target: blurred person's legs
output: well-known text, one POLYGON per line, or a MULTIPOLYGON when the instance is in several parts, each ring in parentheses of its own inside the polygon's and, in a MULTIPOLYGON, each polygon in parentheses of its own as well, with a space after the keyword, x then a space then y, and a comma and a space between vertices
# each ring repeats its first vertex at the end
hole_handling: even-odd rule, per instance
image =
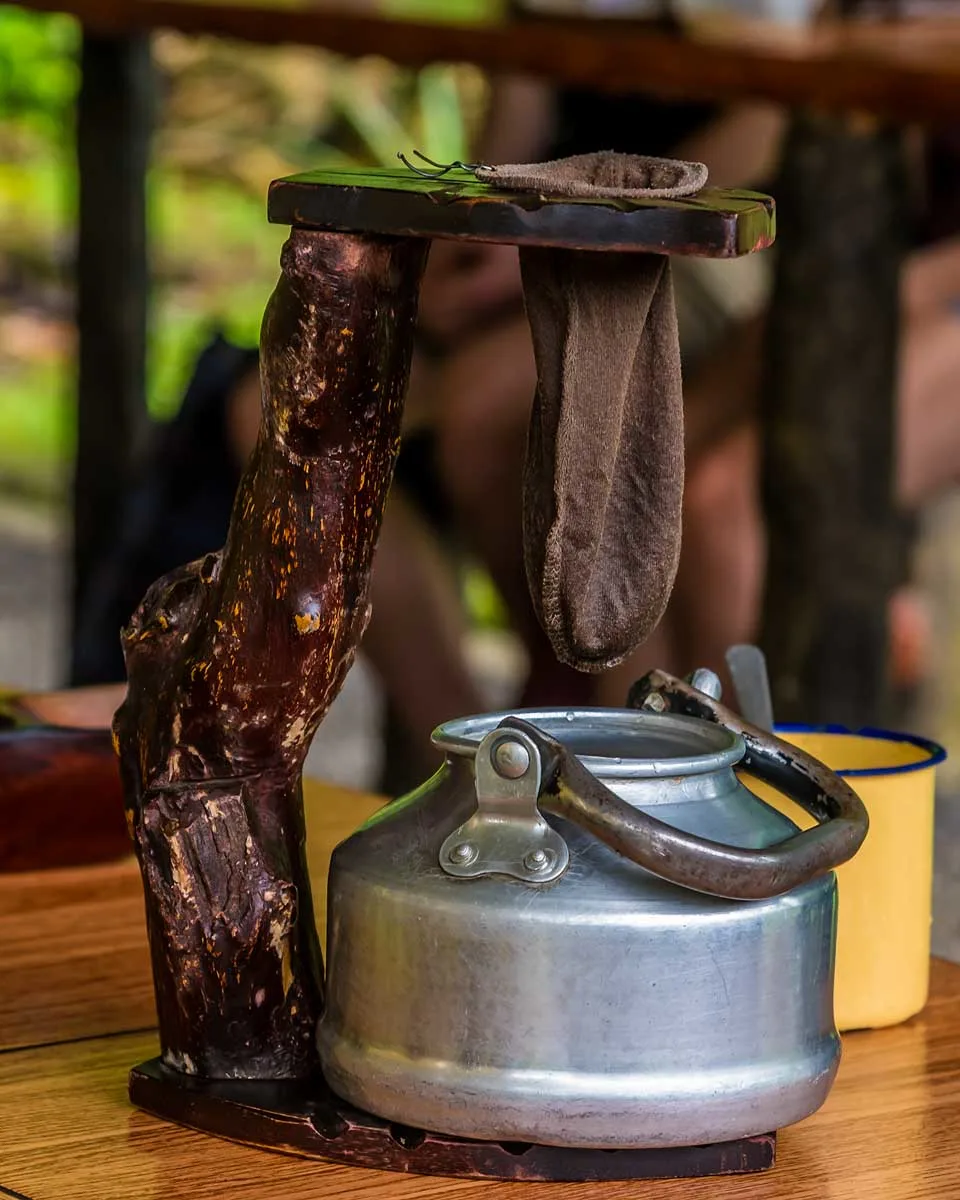
MULTIPOLYGON (((688 454, 681 561, 670 606, 654 636, 622 665, 590 681, 595 702, 619 705, 632 681, 655 664, 684 675, 702 664, 725 674, 724 651, 729 645, 757 637, 763 585, 765 542, 758 490, 759 450, 755 419, 762 347, 763 317, 751 317, 724 332, 711 357, 698 367, 684 393, 688 454)), ((444 413, 448 451, 444 473, 458 496, 458 510, 467 525, 482 530, 478 545, 515 612, 525 614, 519 628, 529 630, 530 612, 520 568, 519 519, 514 515, 510 539, 508 511, 519 512, 520 426, 528 414, 529 351, 519 329, 500 344, 513 346, 514 368, 501 359, 484 389, 483 351, 449 367, 451 403, 444 413), (484 478, 480 463, 488 455, 514 463, 513 487, 484 478), (516 387, 512 403, 504 389, 492 403, 496 382, 506 380, 516 387), (480 431, 488 410, 492 413, 489 444, 480 431), (472 446, 477 454, 459 457, 455 448, 472 446), (506 584, 512 566, 514 583, 506 584)), ((960 242, 953 241, 911 256, 903 276, 904 305, 899 393, 898 497, 905 510, 915 510, 958 480, 960 468, 960 242)), ((908 583, 892 599, 890 609, 891 672, 898 687, 914 687, 922 673, 927 628, 922 599, 908 583)), ((570 681, 553 664, 557 703, 576 702, 577 692, 562 696, 570 681)), ((537 672, 550 664, 549 647, 542 661, 534 654, 528 694, 539 695, 537 672)), ((524 635, 545 643, 536 628, 524 635)))
MULTIPOLYGON (((586 676, 559 664, 533 613, 522 559, 522 460, 536 376, 526 319, 519 314, 469 336, 431 373, 426 411, 433 416, 438 474, 466 543, 490 572, 528 654, 529 672, 519 702, 533 706, 582 703, 621 704, 632 681, 655 665, 683 675, 703 664, 726 676, 724 654, 728 645, 757 637, 765 560, 764 530, 758 490, 759 448, 755 419, 762 354, 764 271, 756 261, 713 275, 713 265, 684 264, 676 272, 681 323, 692 367, 685 393, 687 457, 682 551, 675 588, 663 621, 650 639, 620 666, 599 676, 586 676)), ((898 493, 905 508, 914 509, 954 482, 960 472, 960 416, 955 382, 960 374, 960 241, 912 256, 904 274, 904 321, 901 359, 898 493)), ((918 596, 907 586, 890 603, 892 668, 898 682, 910 686, 922 668, 924 614, 918 596)), ((379 612, 367 652, 387 687, 405 706, 409 675, 391 670, 386 660, 399 596, 386 572, 379 579, 374 571, 374 600, 379 612)), ((444 566, 441 554, 430 552, 424 527, 403 553, 391 542, 404 539, 404 525, 386 526, 380 554, 429 580, 439 597, 444 566)), ((434 654, 433 701, 449 715, 463 689, 463 668, 455 637, 446 636, 434 654)), ((411 403, 417 409, 417 381, 427 379, 422 369, 413 375, 411 403)))
POLYGON ((681 558, 675 591, 662 622, 649 640, 622 665, 601 675, 587 676, 559 665, 534 615, 523 569, 521 533, 521 479, 524 447, 536 377, 528 328, 524 317, 485 332, 457 348, 437 373, 433 402, 440 474, 462 528, 498 586, 530 657, 530 673, 521 701, 532 704, 623 703, 630 683, 653 665, 684 674, 702 664, 723 671, 723 652, 731 642, 753 635, 762 579, 763 535, 755 491, 758 471, 756 436, 743 430, 756 402, 762 335, 761 309, 767 293, 768 265, 757 258, 729 264, 674 263, 674 274, 684 359, 687 466, 681 558))
POLYGON ((960 479, 960 238, 926 247, 909 258, 902 285, 903 329, 900 358, 897 488, 900 501, 909 510, 921 506, 960 479))
POLYGON ((596 703, 620 706, 633 682, 656 666, 685 676, 698 667, 709 667, 719 674, 729 697, 729 680, 723 655, 729 645, 755 639, 763 584, 765 541, 758 495, 759 443, 754 423, 742 423, 688 468, 685 486, 681 554, 677 576, 667 611, 654 635, 623 663, 597 678, 596 703))
MULTIPOLYGON (((532 704, 621 703, 631 680, 654 664, 683 674, 699 664, 722 669, 725 646, 755 636, 762 582, 763 536, 757 493, 757 446, 751 426, 757 390, 761 321, 750 319, 722 337, 718 351, 692 375, 685 397, 688 453, 683 546, 675 590, 665 618, 651 640, 624 664, 601 677, 583 676, 558 664, 533 615, 521 560, 521 463, 536 376, 525 318, 517 316, 475 333, 436 366, 419 359, 411 383, 411 413, 434 424, 438 473, 466 543, 491 573, 529 655, 530 673, 521 701, 532 704)), ((411 742, 427 753, 429 731, 440 719, 483 706, 465 665, 456 588, 448 565, 427 525, 397 488, 389 507, 371 584, 374 616, 364 648, 411 742)), ((954 306, 959 254, 955 245, 915 256, 904 277, 904 330, 901 360, 899 492, 905 507, 917 507, 956 479, 960 465, 960 425, 954 381, 960 368, 960 318, 954 306)), ((234 381, 224 423, 237 465, 246 459, 259 423, 259 382, 255 372, 246 368, 234 381)), ((906 592, 891 606, 893 644, 909 670, 922 640, 922 615, 906 592)))
MULTIPOLYGON (((416 356, 408 404, 411 420, 432 427, 437 471, 460 535, 493 578, 529 656, 530 673, 520 701, 531 704, 622 703, 630 682, 655 664, 682 675, 700 664, 722 670, 726 646, 756 636, 763 572, 763 528, 757 493, 757 441, 754 426, 763 320, 741 312, 700 320, 703 347, 685 388, 688 461, 681 560, 674 593, 660 628, 627 662, 602 676, 584 676, 558 664, 534 617, 523 569, 521 531, 521 465, 536 377, 527 324, 512 302, 511 265, 503 256, 480 261, 475 285, 496 301, 495 321, 456 330, 461 339, 438 360, 416 356)), ((415 757, 429 763, 429 731, 440 721, 484 706, 463 655, 462 611, 448 560, 401 484, 391 497, 371 584, 374 615, 363 650, 379 676, 415 757)), ((901 359, 898 492, 905 507, 915 508, 955 481, 960 471, 960 418, 955 381, 960 371, 960 242, 944 243, 911 257, 903 282, 904 317, 901 359)), ((220 422, 221 440, 232 448, 237 475, 254 441, 259 421, 259 379, 247 367, 233 378, 228 404, 211 403, 201 421, 220 422)), ((891 604, 892 645, 902 676, 916 671, 923 640, 922 612, 907 590, 891 604)), ((693 315, 711 312, 710 287, 692 287, 678 277, 678 306, 689 344, 693 315)), ((202 442, 206 476, 212 435, 179 439, 184 445, 202 442)), ((188 481, 175 471, 174 492, 189 491, 188 481)))
POLYGON ((590 679, 558 662, 535 616, 525 576, 522 541, 522 471, 527 432, 537 379, 530 334, 525 317, 521 315, 479 334, 460 347, 439 370, 436 385, 434 417, 439 475, 466 543, 483 564, 497 588, 528 656, 529 670, 519 703, 530 706, 587 702, 591 691, 590 679))
POLYGON ((431 750, 430 733, 445 720, 482 711, 486 706, 468 668, 464 647, 466 631, 463 608, 446 560, 434 534, 399 489, 394 489, 387 503, 369 589, 373 614, 362 644, 362 652, 374 668, 384 690, 391 713, 403 735, 402 765, 384 764, 389 776, 408 775, 413 783, 427 777, 436 766, 436 756, 431 750))
MULTIPOLYGON (((723 652, 728 645, 757 636, 763 584, 764 536, 757 484, 759 463, 754 417, 758 384, 762 323, 758 320, 742 326, 735 337, 724 345, 685 392, 688 457, 681 559, 676 585, 664 622, 663 638, 671 648, 673 669, 685 674, 701 664, 723 672, 723 652)), ((906 511, 914 511, 960 480, 960 240, 934 246, 911 256, 905 268, 898 399, 898 459, 896 485, 899 502, 906 511)), ((920 682, 929 632, 922 597, 907 583, 890 601, 890 669, 895 686, 908 689, 920 682)), ((648 645, 601 681, 600 695, 609 703, 654 662, 648 645)))

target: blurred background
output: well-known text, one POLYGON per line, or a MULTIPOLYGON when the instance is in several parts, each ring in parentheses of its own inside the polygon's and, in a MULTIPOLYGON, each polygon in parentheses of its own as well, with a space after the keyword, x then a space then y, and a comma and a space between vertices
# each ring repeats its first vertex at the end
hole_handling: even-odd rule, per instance
MULTIPOLYGON (((265 222, 265 193, 271 179, 309 168, 394 165, 398 148, 426 147, 443 163, 467 156, 485 115, 491 84, 471 66, 435 66, 414 72, 375 58, 351 60, 301 46, 264 47, 223 39, 158 32, 152 38, 158 102, 147 186, 150 262, 147 404, 152 422, 167 422, 175 415, 200 352, 217 330, 240 346, 255 347, 263 307, 276 281, 278 255, 286 230, 265 222)), ((71 490, 76 431, 76 345, 74 275, 78 198, 74 140, 80 30, 73 18, 0 5, 0 684, 15 689, 50 689, 66 683, 69 631, 71 490)), ((960 633, 960 496, 950 489, 922 511, 911 574, 930 624, 920 685, 912 694, 905 724, 945 743, 952 756, 943 774, 946 788, 960 783, 960 633)), ((314 753, 326 777, 368 787, 378 779, 381 702, 372 674, 361 661, 318 738, 314 753)), ((507 630, 497 593, 483 571, 468 564, 459 579, 470 627, 468 658, 491 705, 511 694, 523 655, 507 630)), ((473 15, 483 0, 417 0, 420 15, 473 15)))
MULTIPOLYGON (((169 419, 179 403, 196 356, 214 326, 238 342, 255 346, 265 300, 275 284, 285 229, 265 223, 265 195, 270 179, 310 168, 394 165, 398 147, 429 145, 450 158, 463 157, 484 106, 486 91, 483 75, 472 67, 433 67, 415 74, 374 59, 350 62, 310 48, 274 48, 159 31, 152 40, 159 104, 148 187, 152 283, 148 357, 148 408, 153 419, 169 419)), ((79 84, 79 26, 71 17, 0 6, 0 481, 5 494, 61 501, 69 484, 73 442, 73 264, 77 198, 73 110, 79 84)), ((437 0, 438 9, 449 11, 447 0, 437 0)))
MULTIPOLYGON (((483 73, 467 65, 404 70, 376 57, 354 61, 305 47, 260 47, 228 40, 159 32, 151 38, 159 99, 147 192, 151 269, 147 402, 152 421, 169 421, 179 407, 198 356, 216 330, 237 345, 256 347, 262 311, 277 279, 279 251, 288 231, 265 221, 265 196, 270 180, 305 169, 394 165, 398 147, 428 146, 445 161, 466 157, 489 93, 483 73)), ((77 202, 74 116, 79 77, 80 27, 70 16, 0 6, 0 685, 44 690, 64 685, 68 668, 70 503, 75 442, 76 386, 74 267, 77 202)), ((376 779, 378 710, 375 686, 361 662, 318 747, 328 776, 364 786, 376 779)), ((494 679, 511 671, 514 656, 501 626, 496 595, 482 571, 466 572, 464 598, 483 641, 479 669, 494 679)), ((436 11, 451 15, 451 0, 435 0, 436 11)), ((476 0, 459 0, 466 16, 477 8, 476 0)))

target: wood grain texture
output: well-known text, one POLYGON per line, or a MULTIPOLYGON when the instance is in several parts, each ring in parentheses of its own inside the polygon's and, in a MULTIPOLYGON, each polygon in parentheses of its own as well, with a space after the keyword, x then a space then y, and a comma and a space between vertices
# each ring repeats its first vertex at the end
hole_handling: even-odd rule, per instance
MULTIPOLYGON (((517 1185, 407 1176, 336 1166, 251 1149, 168 1125, 131 1109, 125 1096, 128 1065, 157 1052, 152 1036, 129 1035, 0 1055, 0 1184, 37 1200, 218 1200, 247 1194, 261 1200, 368 1200, 380 1196, 401 1200, 475 1196, 488 1200, 517 1200, 517 1185)), ((532 1194, 539 1200, 621 1200, 642 1196, 668 1200, 938 1200, 960 1195, 960 1061, 955 1050, 960 1036, 960 967, 935 961, 931 1001, 923 1015, 898 1028, 846 1036, 839 1078, 824 1107, 812 1117, 780 1134, 777 1168, 762 1176, 682 1181, 667 1183, 540 1184, 532 1194)))
POLYGON ((318 1068, 314 1029, 322 1008, 322 966, 304 850, 301 772, 313 734, 339 691, 370 616, 367 593, 376 539, 399 445, 402 408, 411 358, 420 279, 429 243, 420 240, 294 230, 281 253, 282 274, 264 315, 260 352, 263 405, 259 439, 237 491, 226 547, 153 583, 123 635, 129 690, 114 720, 128 819, 142 873, 164 1062, 177 1070, 212 1078, 289 1078, 309 1075, 318 1068))
MULTIPOLYGON (((168 1125, 131 1108, 126 1095, 129 1067, 158 1052, 155 1034, 126 1034, 0 1054, 0 1185, 36 1200, 210 1200, 250 1194, 260 1200, 369 1200, 378 1195, 406 1200, 474 1194, 488 1200, 516 1200, 516 1185, 400 1176, 269 1154, 168 1125)), ((899 1027, 844 1037, 844 1055, 836 1086, 819 1114, 780 1134, 777 1168, 763 1177, 662 1183, 652 1189, 631 1183, 536 1186, 541 1200, 621 1200, 648 1194, 660 1200, 940 1200, 960 1192, 960 967, 934 960, 930 1002, 922 1015, 899 1027)), ((9 1048, 11 1030, 32 1043, 120 1031, 153 1012, 138 870, 130 863, 0 879, 0 1044, 9 1048)), ((379 798, 305 782, 309 864, 319 901, 332 847, 382 804, 379 798)))
MULTIPOLYGON (((0 1051, 149 1028, 156 1022, 140 875, 132 855, 116 864, 0 876, 0 1051)), ((307 833, 307 865, 314 884, 315 915, 322 938, 325 927, 326 895, 325 882, 333 847, 381 805, 383 799, 305 779, 304 794, 307 833)))
POLYGON ((418 66, 437 61, 467 61, 490 70, 529 73, 567 84, 605 91, 713 101, 759 98, 794 106, 812 103, 826 109, 866 111, 901 121, 955 122, 960 106, 960 21, 954 19, 852 25, 837 21, 805 32, 734 25, 725 33, 703 32, 695 36, 626 22, 518 19, 465 24, 377 17, 378 4, 366 3, 360 13, 342 3, 317 6, 306 0, 224 2, 220 0, 24 0, 29 8, 73 13, 93 29, 109 34, 161 28, 238 38, 264 44, 295 43, 320 46, 345 55, 379 54, 403 65, 418 66))

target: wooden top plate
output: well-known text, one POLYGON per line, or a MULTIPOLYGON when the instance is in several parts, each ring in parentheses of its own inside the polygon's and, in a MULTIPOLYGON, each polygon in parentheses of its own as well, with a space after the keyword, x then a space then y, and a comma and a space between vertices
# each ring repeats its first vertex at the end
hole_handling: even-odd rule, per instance
POLYGON ((620 252, 643 252, 725 258, 738 257, 770 246, 775 236, 774 202, 769 196, 742 190, 706 188, 694 196, 680 200, 611 200, 552 197, 534 192, 507 192, 477 181, 471 173, 457 169, 438 179, 424 179, 403 167, 362 172, 315 171, 274 181, 269 190, 268 215, 271 222, 318 229, 620 252))

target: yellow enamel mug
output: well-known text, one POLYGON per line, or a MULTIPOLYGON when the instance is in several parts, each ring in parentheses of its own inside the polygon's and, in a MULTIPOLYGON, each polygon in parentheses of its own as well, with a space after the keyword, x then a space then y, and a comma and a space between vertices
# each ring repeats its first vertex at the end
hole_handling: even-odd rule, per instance
MULTIPOLYGON (((840 1031, 894 1025, 922 1010, 928 997, 931 929, 935 770, 946 756, 943 748, 923 738, 871 728, 854 732, 842 728, 784 725, 776 727, 776 735, 812 755, 846 779, 866 806, 870 821, 869 833, 855 857, 837 870, 839 902, 835 986, 835 1016, 840 1031)), ((811 817, 791 801, 767 785, 747 776, 743 781, 756 794, 806 829, 814 823, 811 817)))

